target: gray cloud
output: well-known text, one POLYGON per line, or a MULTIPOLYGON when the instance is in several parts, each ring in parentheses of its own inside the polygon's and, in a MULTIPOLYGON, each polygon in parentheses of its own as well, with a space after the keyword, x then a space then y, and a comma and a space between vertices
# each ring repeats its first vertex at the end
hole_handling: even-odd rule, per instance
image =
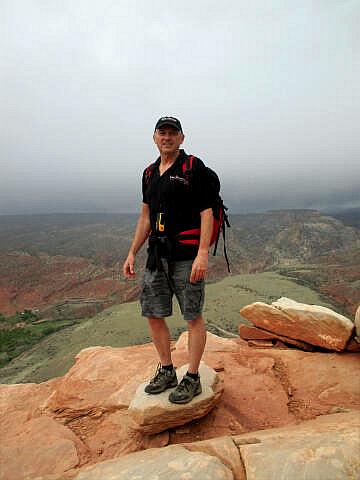
POLYGON ((185 149, 201 157, 218 172, 223 182, 223 195, 236 211, 253 211, 265 208, 285 208, 360 204, 360 138, 360 52, 358 35, 360 4, 356 1, 239 0, 220 3, 212 1, 183 2, 179 4, 139 1, 135 2, 53 1, 47 2, 2 0, 0 7, 0 85, 0 150, 1 166, 0 189, 0 214, 60 211, 136 211, 141 200, 139 179, 143 168, 157 156, 151 137, 155 121, 161 114, 174 114, 181 118, 186 134, 185 149))

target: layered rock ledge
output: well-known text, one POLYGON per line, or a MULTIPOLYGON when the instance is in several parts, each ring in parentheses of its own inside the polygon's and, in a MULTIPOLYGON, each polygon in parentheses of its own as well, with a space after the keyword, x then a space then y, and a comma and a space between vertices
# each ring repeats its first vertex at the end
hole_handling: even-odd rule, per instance
POLYGON ((329 415, 305 422, 297 426, 266 430, 230 437, 225 437, 199 442, 134 453, 121 458, 104 462, 86 469, 76 476, 76 480, 98 480, 102 479, 135 480, 149 478, 159 480, 267 480, 271 479, 286 480, 326 480, 357 479, 360 475, 360 438, 359 434, 360 424, 360 414, 356 411, 343 414, 329 415))
POLYGON ((269 305, 262 302, 256 302, 242 308, 240 312, 243 317, 252 322, 255 326, 276 334, 330 350, 340 351, 344 350, 354 330, 354 325, 352 321, 346 317, 337 313, 330 309, 322 306, 303 304, 287 298, 283 297, 269 305))

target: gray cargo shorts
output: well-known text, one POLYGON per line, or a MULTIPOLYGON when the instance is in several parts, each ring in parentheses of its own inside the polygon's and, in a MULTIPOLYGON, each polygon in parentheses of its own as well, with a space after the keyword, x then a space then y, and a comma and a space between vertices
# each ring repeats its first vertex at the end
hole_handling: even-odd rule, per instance
POLYGON ((194 284, 189 282, 193 260, 177 261, 167 262, 166 260, 162 260, 165 271, 155 271, 145 270, 140 297, 140 302, 143 316, 159 318, 167 317, 172 315, 172 300, 174 293, 178 301, 184 320, 190 321, 196 319, 202 312, 205 295, 205 283, 203 279, 194 284))

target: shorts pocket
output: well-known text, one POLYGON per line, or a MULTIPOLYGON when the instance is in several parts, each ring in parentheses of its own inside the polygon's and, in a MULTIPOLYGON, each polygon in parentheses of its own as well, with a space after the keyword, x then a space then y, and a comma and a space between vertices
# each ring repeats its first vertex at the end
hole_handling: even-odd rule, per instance
POLYGON ((185 319, 193 319, 202 313, 202 309, 203 307, 205 294, 204 289, 204 281, 202 280, 194 284, 190 283, 186 285, 184 293, 184 310, 183 314, 185 319))

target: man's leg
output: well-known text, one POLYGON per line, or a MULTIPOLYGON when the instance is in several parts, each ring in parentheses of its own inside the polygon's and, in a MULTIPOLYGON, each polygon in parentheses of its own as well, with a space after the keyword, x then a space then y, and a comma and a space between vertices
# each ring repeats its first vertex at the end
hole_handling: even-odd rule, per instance
POLYGON ((198 373, 199 364, 203 354, 206 342, 206 331, 204 321, 202 315, 200 315, 193 320, 188 320, 188 342, 189 364, 188 372, 192 374, 198 373))
POLYGON ((196 396, 202 393, 202 389, 200 379, 198 372, 200 361, 204 351, 206 340, 206 331, 202 315, 198 315, 194 320, 188 320, 188 342, 189 364, 187 373, 184 376, 180 383, 174 391, 170 393, 169 398, 170 402, 178 404, 184 404, 189 402, 196 396))
POLYGON ((169 396, 170 403, 184 404, 190 402, 194 396, 201 394, 202 390, 198 369, 204 351, 206 340, 206 332, 202 312, 204 300, 204 281, 197 282, 194 284, 190 283, 190 274, 192 266, 192 261, 187 261, 183 262, 178 262, 175 266, 174 280, 175 286, 175 293, 179 302, 184 318, 188 325, 188 345, 189 363, 188 370, 178 386, 169 396))
POLYGON ((151 394, 158 394, 169 388, 175 387, 178 383, 176 372, 172 364, 170 348, 170 332, 164 318, 156 317, 148 317, 149 325, 153 341, 158 353, 160 360, 160 364, 156 370, 155 375, 145 387, 145 392, 151 394))
POLYGON ((170 347, 170 333, 166 321, 162 318, 151 317, 148 318, 149 326, 153 342, 159 355, 160 361, 162 365, 168 365, 172 364, 171 354, 170 347))

